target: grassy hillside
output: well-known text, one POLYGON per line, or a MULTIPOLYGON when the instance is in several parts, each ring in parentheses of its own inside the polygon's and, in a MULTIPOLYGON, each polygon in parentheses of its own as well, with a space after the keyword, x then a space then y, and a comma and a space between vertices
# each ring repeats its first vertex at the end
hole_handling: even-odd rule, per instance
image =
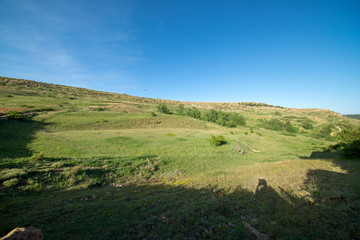
POLYGON ((41 229, 47 239, 218 239, 257 239, 257 231, 272 239, 356 239, 360 230, 360 161, 337 152, 325 152, 325 148, 336 143, 340 133, 351 126, 359 127, 359 121, 344 117, 332 111, 317 109, 291 109, 259 103, 215 103, 183 102, 145 98, 58 85, 0 77, 0 214, 5 221, 0 221, 0 236, 18 226, 34 226, 41 229), (209 143, 212 136, 223 136, 227 143, 219 146, 209 143))

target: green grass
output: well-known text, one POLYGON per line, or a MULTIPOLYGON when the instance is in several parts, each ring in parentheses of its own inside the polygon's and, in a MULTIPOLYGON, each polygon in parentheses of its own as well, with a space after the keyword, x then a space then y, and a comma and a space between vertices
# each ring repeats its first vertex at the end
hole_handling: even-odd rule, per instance
POLYGON ((356 159, 347 159, 339 153, 323 152, 324 148, 335 143, 338 127, 343 128, 349 125, 359 125, 358 121, 342 117, 330 111, 288 109, 261 104, 211 103, 183 103, 188 107, 195 106, 202 111, 212 108, 217 110, 239 112, 246 120, 246 126, 229 128, 185 116, 160 113, 155 107, 160 103, 166 103, 172 111, 180 102, 150 99, 13 79, 0 78, 0 111, 4 117, 9 111, 28 112, 38 112, 29 122, 0 118, 0 216, 7 221, 0 221, 0 235, 4 235, 16 227, 33 226, 41 229, 47 239, 249 239, 258 239, 249 229, 249 225, 273 239, 356 239, 360 230, 360 161, 356 159), (259 126, 265 122, 269 123, 273 119, 281 119, 284 123, 288 121, 298 130, 292 134, 280 129, 276 131, 259 126), (332 125, 333 137, 314 138, 321 126, 332 125), (226 144, 215 146, 209 143, 211 136, 225 137, 226 144), (315 128, 303 129, 304 122, 310 123, 315 128))

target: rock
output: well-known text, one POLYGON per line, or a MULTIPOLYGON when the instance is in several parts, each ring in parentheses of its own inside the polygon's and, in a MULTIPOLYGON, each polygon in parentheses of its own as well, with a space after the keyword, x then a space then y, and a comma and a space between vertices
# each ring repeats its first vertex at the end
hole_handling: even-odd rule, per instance
POLYGON ((43 240, 43 235, 40 229, 39 229, 32 227, 26 228, 22 227, 24 228, 16 228, 10 232, 5 236, 1 238, 0 239, 1 240, 43 240))

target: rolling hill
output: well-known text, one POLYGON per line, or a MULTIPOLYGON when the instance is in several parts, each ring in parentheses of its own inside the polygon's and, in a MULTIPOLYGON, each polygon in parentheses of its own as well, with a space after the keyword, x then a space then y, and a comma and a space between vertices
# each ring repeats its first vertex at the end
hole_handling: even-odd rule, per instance
POLYGON ((360 173, 360 162, 357 157, 344 156, 339 152, 327 150, 329 146, 336 144, 341 133, 347 129, 360 127, 358 121, 325 109, 294 109, 260 103, 185 102, 170 100, 154 99, 4 77, 0 77, 0 214, 6 221, 0 221, 0 235, 4 235, 15 227, 24 226, 34 226, 41 229, 47 239, 117 239, 256 239, 260 236, 264 239, 355 239, 360 231, 360 183, 358 177, 360 173), (225 139, 217 147, 211 139, 225 139))

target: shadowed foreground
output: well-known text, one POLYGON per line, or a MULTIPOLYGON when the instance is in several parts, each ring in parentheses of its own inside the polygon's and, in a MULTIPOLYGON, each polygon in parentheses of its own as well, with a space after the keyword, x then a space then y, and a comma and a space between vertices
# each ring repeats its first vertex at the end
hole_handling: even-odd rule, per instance
POLYGON ((46 239, 165 239, 169 238, 174 239, 254 239, 258 238, 243 224, 247 224, 273 239, 356 239, 360 230, 360 224, 359 183, 354 185, 354 177, 359 176, 358 163, 349 161, 344 163, 339 161, 340 167, 349 169, 348 174, 342 174, 319 170, 308 171, 308 179, 303 186, 312 194, 307 198, 299 198, 281 189, 279 194, 266 179, 259 179, 258 185, 254 193, 239 187, 235 190, 224 190, 212 188, 205 188, 195 189, 182 185, 158 184, 95 188, 82 190, 58 191, 47 191, 39 193, 25 193, 9 194, 1 193, 0 212, 2 219, 7 219, 0 222, 0 234, 4 235, 15 227, 22 226, 33 226, 41 229, 46 239))

